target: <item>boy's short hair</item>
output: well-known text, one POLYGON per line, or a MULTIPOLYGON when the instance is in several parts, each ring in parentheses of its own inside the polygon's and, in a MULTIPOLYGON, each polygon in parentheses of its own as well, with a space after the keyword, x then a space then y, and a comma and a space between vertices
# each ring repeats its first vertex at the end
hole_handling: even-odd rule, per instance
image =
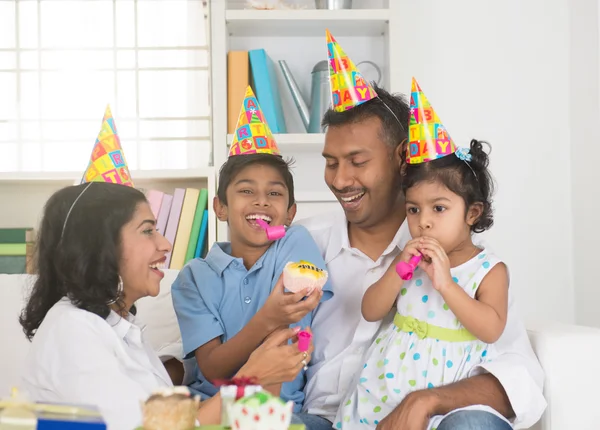
POLYGON ((274 168, 280 173, 289 192, 289 197, 288 210, 295 202, 293 177, 290 170, 293 160, 286 161, 281 157, 276 155, 265 153, 252 154, 232 156, 228 158, 227 162, 223 164, 220 170, 217 194, 220 201, 227 206, 227 200, 226 191, 231 182, 236 175, 245 168, 254 165, 266 165, 274 168))

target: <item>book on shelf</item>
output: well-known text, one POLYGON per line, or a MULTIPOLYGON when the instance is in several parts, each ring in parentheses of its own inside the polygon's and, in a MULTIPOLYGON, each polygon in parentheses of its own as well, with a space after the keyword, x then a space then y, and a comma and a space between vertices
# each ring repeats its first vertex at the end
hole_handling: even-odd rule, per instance
POLYGON ((34 243, 35 239, 34 234, 34 228, 0 228, 0 274, 29 274, 33 273, 33 265, 34 243))
POLYGON ((192 259, 205 256, 208 231, 208 189, 176 188, 172 195, 167 193, 158 194, 152 190, 147 190, 146 195, 160 196, 160 205, 155 205, 158 214, 156 227, 158 232, 164 235, 172 245, 172 251, 166 257, 165 268, 181 270, 186 263, 192 259))
POLYGON ((228 133, 233 134, 235 132, 247 86, 250 84, 262 109, 265 119, 273 133, 287 133, 275 65, 264 49, 256 49, 248 51, 229 51, 227 57, 227 99, 228 133))
POLYGON ((159 214, 164 194, 163 192, 156 190, 148 190, 146 193, 146 197, 149 203, 155 218, 158 219, 159 214))
POLYGON ((228 60, 227 65, 227 76, 228 80, 227 84, 228 118, 228 133, 231 134, 235 133, 238 120, 246 89, 249 84, 249 64, 247 51, 229 51, 227 56, 228 60))
POLYGON ((269 127, 273 133, 287 133, 279 90, 277 77, 274 63, 263 48, 248 51, 251 73, 252 86, 269 127))

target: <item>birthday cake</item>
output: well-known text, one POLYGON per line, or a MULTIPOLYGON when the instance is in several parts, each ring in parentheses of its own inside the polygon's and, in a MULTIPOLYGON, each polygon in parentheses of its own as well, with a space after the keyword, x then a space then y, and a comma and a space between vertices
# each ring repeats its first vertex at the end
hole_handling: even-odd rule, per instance
POLYGON ((328 278, 328 272, 315 266, 315 265, 305 260, 301 260, 296 263, 292 262, 288 262, 284 268, 283 273, 283 284, 286 289, 292 292, 298 292, 307 288, 311 291, 316 289, 321 290, 325 284, 328 278))
POLYGON ((229 415, 232 430, 287 430, 291 421, 294 403, 290 401, 286 403, 278 397, 276 397, 265 391, 261 391, 248 396, 244 397, 233 404, 229 406, 229 415))
POLYGON ((143 412, 143 426, 144 430, 193 430, 195 426, 200 401, 198 396, 192 397, 187 387, 173 387, 154 392, 146 401, 142 406, 143 412))

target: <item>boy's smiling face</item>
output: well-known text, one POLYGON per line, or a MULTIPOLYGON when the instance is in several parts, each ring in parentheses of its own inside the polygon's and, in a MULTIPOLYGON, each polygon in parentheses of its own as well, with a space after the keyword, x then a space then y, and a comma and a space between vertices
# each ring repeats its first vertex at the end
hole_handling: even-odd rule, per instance
POLYGON ((232 179, 226 191, 227 201, 227 206, 216 197, 215 202, 215 211, 219 220, 228 222, 230 230, 230 239, 233 247, 262 247, 269 246, 271 242, 267 239, 265 231, 257 224, 256 219, 260 218, 271 225, 290 225, 296 213, 296 204, 288 208, 290 199, 289 191, 282 176, 277 169, 271 166, 262 164, 253 164, 244 168, 236 175, 232 179))

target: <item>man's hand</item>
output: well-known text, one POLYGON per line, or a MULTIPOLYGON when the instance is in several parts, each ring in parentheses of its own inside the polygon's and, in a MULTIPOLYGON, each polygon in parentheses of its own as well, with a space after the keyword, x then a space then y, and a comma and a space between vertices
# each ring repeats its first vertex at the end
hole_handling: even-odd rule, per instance
POLYGON ((281 276, 263 306, 257 314, 266 324, 270 331, 274 330, 280 327, 286 327, 291 324, 299 322, 305 315, 312 311, 318 306, 323 294, 322 290, 314 291, 309 295, 308 289, 295 293, 285 293, 283 283, 283 277, 281 276), (305 296, 306 300, 302 300, 305 296))
POLYGON ((434 399, 429 390, 421 390, 409 394, 404 399, 392 412, 377 425, 376 430, 426 430, 428 426, 430 418, 432 414, 432 407, 434 399))

